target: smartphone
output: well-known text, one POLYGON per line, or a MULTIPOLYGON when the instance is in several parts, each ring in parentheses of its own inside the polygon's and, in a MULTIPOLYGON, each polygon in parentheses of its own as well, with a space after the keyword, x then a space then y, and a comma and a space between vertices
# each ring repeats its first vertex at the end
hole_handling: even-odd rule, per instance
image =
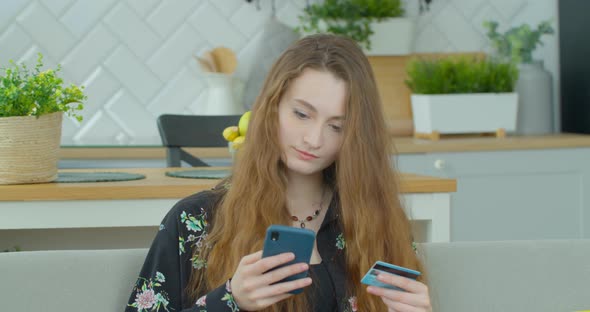
MULTIPOLYGON (((308 263, 309 265, 315 241, 315 232, 311 230, 307 229, 281 225, 272 225, 267 228, 262 257, 267 257, 277 255, 282 253, 291 252, 295 254, 295 259, 287 263, 274 268, 273 270, 296 263, 308 263)), ((277 283, 295 280, 307 277, 308 272, 307 271, 287 277, 277 283)), ((295 289, 289 293, 296 294, 301 293, 304 289, 295 289)))
POLYGON ((361 280, 361 283, 374 286, 397 290, 404 291, 404 289, 388 284, 383 283, 377 280, 377 276, 381 273, 389 274, 393 274, 401 276, 412 279, 416 280, 421 273, 418 271, 403 267, 391 264, 381 261, 376 261, 361 280))

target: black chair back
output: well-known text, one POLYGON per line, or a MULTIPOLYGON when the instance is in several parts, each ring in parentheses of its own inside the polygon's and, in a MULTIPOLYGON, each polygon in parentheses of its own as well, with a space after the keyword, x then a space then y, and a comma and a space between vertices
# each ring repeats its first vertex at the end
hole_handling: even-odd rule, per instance
POLYGON ((237 126, 241 115, 220 115, 216 116, 206 115, 179 115, 165 114, 158 117, 157 122, 158 128, 163 145, 167 148, 167 167, 181 167, 181 161, 185 161, 192 166, 209 166, 209 165, 181 148, 185 147, 227 147, 227 141, 223 138, 222 133, 225 128, 229 126, 237 126))

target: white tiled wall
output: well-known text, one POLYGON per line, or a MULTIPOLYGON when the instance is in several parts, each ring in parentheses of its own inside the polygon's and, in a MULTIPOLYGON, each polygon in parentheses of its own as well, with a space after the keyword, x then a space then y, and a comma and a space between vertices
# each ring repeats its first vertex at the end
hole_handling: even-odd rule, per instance
MULTIPOLYGON (((89 99, 83 114, 85 120, 80 124, 66 117, 63 127, 62 145, 159 145, 160 141, 155 124, 156 117, 163 113, 201 113, 208 90, 193 56, 222 44, 238 52, 239 65, 237 76, 244 78, 248 76, 258 37, 265 22, 271 15, 270 0, 261 0, 261 10, 241 0, 0 0, 0 67, 6 66, 9 59, 33 64, 38 51, 45 55, 45 65, 52 66, 62 63, 64 79, 85 86, 89 99)), ((433 0, 430 11, 419 17, 415 47, 418 52, 474 51, 487 49, 485 33, 481 26, 482 20, 493 19, 506 26, 527 23, 535 25, 543 19, 553 18, 557 27, 556 0, 433 0)), ((538 48, 535 54, 557 78, 558 64, 557 37, 544 37, 545 46, 538 48)), ((294 26, 299 22, 297 18, 306 0, 276 0, 277 15, 282 22, 294 26)), ((406 0, 408 15, 418 16, 418 0, 406 0)))

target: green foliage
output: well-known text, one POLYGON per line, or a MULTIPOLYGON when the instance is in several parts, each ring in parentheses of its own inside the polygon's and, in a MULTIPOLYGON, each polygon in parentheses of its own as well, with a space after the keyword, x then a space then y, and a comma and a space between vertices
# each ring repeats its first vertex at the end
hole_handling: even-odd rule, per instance
POLYGON ((0 252, 16 252, 21 251, 21 248, 19 246, 15 246, 7 249, 0 250, 0 252))
POLYGON ((39 53, 37 64, 32 71, 24 64, 17 65, 11 59, 10 64, 13 66, 5 69, 5 75, 0 77, 0 117, 23 116, 39 116, 60 111, 64 112, 81 122, 82 117, 75 112, 83 109, 83 101, 87 99, 83 92, 83 87, 72 85, 65 87, 62 79, 57 75, 61 68, 60 66, 55 70, 50 69, 41 71, 43 65, 42 60, 43 56, 39 53))
POLYGON ((536 49, 537 45, 542 45, 540 39, 543 34, 554 34, 554 30, 551 25, 551 21, 545 21, 539 24, 534 31, 528 24, 524 24, 518 27, 514 27, 510 29, 503 34, 497 33, 498 23, 494 21, 487 21, 482 24, 488 31, 487 36, 492 42, 494 48, 499 57, 505 61, 511 61, 517 63, 530 63, 533 61, 532 56, 532 52, 536 49))
POLYGON ((467 93, 490 93, 513 92, 518 75, 518 70, 514 64, 497 62, 487 59, 480 59, 464 57, 449 57, 438 59, 412 59, 406 67, 409 78, 406 83, 412 92, 416 94, 444 94, 467 93))
POLYGON ((371 43, 369 38, 373 33, 369 23, 376 21, 380 21, 389 18, 402 16, 404 11, 400 0, 326 0, 320 4, 313 4, 305 8, 299 19, 302 25, 296 29, 301 33, 316 33, 325 32, 343 35, 353 39, 366 48, 370 49, 371 43))

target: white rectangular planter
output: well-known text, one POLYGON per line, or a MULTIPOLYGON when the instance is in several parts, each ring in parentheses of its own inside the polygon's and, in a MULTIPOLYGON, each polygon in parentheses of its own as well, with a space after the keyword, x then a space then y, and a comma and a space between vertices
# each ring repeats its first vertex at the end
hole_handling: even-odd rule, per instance
MULTIPOLYGON (((370 25, 374 33, 370 36, 371 46, 370 50, 363 49, 366 55, 373 56, 402 55, 408 55, 413 53, 416 20, 414 18, 402 17, 388 19, 380 22, 373 22, 370 25)), ((326 32, 328 27, 326 21, 320 19, 318 27, 320 32, 326 32)), ((335 20, 337 24, 345 24, 343 21, 335 20)), ((313 34, 316 32, 307 32, 302 35, 308 35, 313 34)))
POLYGON ((415 19, 411 18, 401 17, 399 18, 393 18, 380 22, 376 22, 371 24, 374 34, 370 37, 371 43, 371 49, 364 52, 368 55, 374 56, 385 55, 407 55, 412 53, 413 51, 415 28, 415 19))
POLYGON ((411 95, 411 101, 415 133, 429 133, 452 134, 494 132, 502 129, 508 132, 514 132, 516 128, 518 99, 517 93, 476 93, 472 94, 449 94, 431 95, 415 94, 411 95))

